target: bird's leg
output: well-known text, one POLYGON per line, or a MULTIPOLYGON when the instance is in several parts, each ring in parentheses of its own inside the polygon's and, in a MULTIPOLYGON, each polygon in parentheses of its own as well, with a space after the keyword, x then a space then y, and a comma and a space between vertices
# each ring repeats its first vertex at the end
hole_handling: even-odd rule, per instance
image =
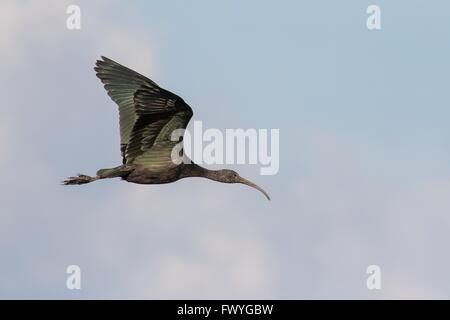
POLYGON ((97 176, 95 177, 93 177, 81 174, 80 175, 79 173, 77 177, 70 177, 63 181, 62 184, 65 185, 79 185, 89 183, 97 180, 101 178, 97 176))

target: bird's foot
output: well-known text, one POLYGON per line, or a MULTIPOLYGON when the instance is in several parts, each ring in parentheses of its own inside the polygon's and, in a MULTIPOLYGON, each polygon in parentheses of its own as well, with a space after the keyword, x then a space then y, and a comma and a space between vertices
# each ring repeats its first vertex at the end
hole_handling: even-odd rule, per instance
POLYGON ((77 177, 70 177, 63 181, 62 184, 65 185, 79 185, 89 183, 98 179, 97 177, 93 177, 81 174, 80 175, 79 173, 77 177))

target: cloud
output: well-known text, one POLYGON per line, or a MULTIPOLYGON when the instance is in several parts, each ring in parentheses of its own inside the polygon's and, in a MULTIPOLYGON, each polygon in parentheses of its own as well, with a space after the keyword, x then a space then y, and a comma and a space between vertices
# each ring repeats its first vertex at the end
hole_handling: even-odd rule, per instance
MULTIPOLYGON (((90 174, 101 167, 114 166, 119 162, 117 113, 91 68, 98 55, 106 55, 142 72, 158 78, 158 57, 164 55, 155 35, 127 20, 127 25, 121 22, 121 6, 109 1, 82 2, 82 30, 68 31, 65 26, 66 7, 70 2, 2 1, 0 5, 0 48, 3 53, 0 63, 0 80, 3 97, 0 107, 1 185, 2 203, 0 233, 2 260, 0 267, 0 296, 6 298, 369 298, 444 298, 450 295, 446 273, 450 263, 443 244, 447 243, 450 206, 448 177, 430 174, 421 165, 435 164, 427 158, 414 163, 416 157, 429 151, 424 143, 400 155, 395 144, 382 143, 314 125, 296 124, 294 135, 289 138, 289 127, 280 127, 286 148, 282 149, 283 168, 278 175, 265 179, 274 200, 268 202, 257 192, 243 186, 221 184, 202 179, 186 179, 173 184, 153 186, 132 185, 119 180, 99 181, 82 187, 64 188, 57 184, 61 179, 78 171, 90 174), (378 293, 365 289, 366 267, 370 264, 380 264, 383 276, 383 290, 378 293), (65 289, 66 266, 78 263, 82 269, 82 292, 75 292, 65 289)), ((279 101, 275 95, 268 98, 279 101)))
POLYGON ((80 30, 70 30, 66 28, 66 20, 68 16, 65 9, 73 3, 69 1, 48 0, 44 6, 41 2, 25 1, 21 2, 6 0, 0 4, 0 17, 1 21, 0 36, 2 40, 0 44, 3 54, 2 68, 7 68, 11 71, 23 63, 35 63, 41 52, 50 55, 57 54, 60 49, 66 47, 73 47, 80 51, 87 51, 96 56, 100 54, 107 55, 116 60, 132 62, 134 67, 156 73, 155 47, 156 41, 149 32, 127 32, 122 28, 118 27, 112 20, 100 18, 106 13, 114 14, 116 3, 108 1, 98 1, 94 3, 84 2, 80 3, 82 24, 80 30))
MULTIPOLYGON (((210 194, 208 182, 204 179, 203 183, 191 183, 192 191, 186 191, 187 183, 179 182, 182 186, 144 186, 126 185, 114 191, 117 193, 109 196, 109 202, 104 197, 98 201, 94 216, 89 215, 85 216, 85 224, 90 225, 82 234, 90 239, 91 250, 97 252, 95 262, 91 267, 115 270, 115 293, 97 289, 107 297, 166 298, 235 298, 266 297, 271 296, 273 273, 272 256, 264 239, 252 222, 245 218, 246 212, 235 206, 227 206, 230 211, 228 216, 222 216, 223 212, 216 212, 217 206, 206 196, 210 194), (205 201, 198 199, 195 213, 186 209, 193 197, 192 193, 205 195, 205 201)), ((229 192, 223 192, 222 198, 230 197, 229 192)))
POLYGON ((374 146, 358 146, 353 138, 333 132, 312 130, 303 134, 305 154, 303 160, 308 169, 308 174, 300 177, 291 197, 297 200, 299 214, 315 233, 306 230, 306 234, 301 236, 307 244, 310 254, 308 263, 315 266, 314 271, 307 271, 323 277, 307 282, 310 287, 318 286, 316 291, 309 295, 318 298, 387 298, 391 299, 444 298, 448 295, 448 287, 442 280, 450 263, 449 257, 440 249, 450 226, 450 201, 448 195, 450 191, 450 182, 447 177, 435 178, 427 178, 417 177, 406 184, 400 181, 380 179, 375 173, 378 163, 363 151, 374 146), (383 278, 383 288, 381 292, 368 291, 365 287, 365 268, 372 263, 381 266, 383 278))

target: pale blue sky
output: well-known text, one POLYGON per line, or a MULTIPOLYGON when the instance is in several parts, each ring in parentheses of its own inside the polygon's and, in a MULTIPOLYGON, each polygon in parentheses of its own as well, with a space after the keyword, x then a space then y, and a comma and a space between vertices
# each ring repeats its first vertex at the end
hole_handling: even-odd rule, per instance
POLYGON ((450 298, 449 258, 446 253, 450 224, 450 92, 449 1, 213 1, 45 1, 3 1, 0 5, 0 84, 3 89, 0 116, 2 220, 0 227, 0 298, 7 298, 387 298, 450 298), (194 119, 211 128, 280 128, 280 170, 277 176, 260 176, 258 166, 236 166, 232 167, 265 188, 274 200, 268 202, 257 192, 241 186, 220 184, 200 179, 189 179, 165 186, 141 186, 113 180, 70 188, 59 186, 59 180, 79 172, 92 174, 98 169, 120 163, 117 111, 92 70, 98 56, 105 55, 139 71, 185 99, 194 108, 194 119), (74 263, 82 268, 82 290, 77 292, 65 289, 65 268, 74 263), (377 263, 382 269, 382 291, 366 290, 366 266, 377 263), (82 14, 82 30, 68 31, 65 26, 67 4, 79 4, 82 14), (369 31, 366 27, 366 7, 371 4, 381 5, 382 31, 369 31))

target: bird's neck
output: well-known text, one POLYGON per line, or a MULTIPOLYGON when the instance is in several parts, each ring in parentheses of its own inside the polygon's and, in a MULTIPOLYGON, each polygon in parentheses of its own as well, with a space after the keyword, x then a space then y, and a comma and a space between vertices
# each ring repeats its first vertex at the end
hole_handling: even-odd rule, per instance
POLYGON ((186 164, 184 169, 183 176, 186 177, 202 177, 216 181, 221 181, 220 178, 219 171, 215 170, 210 170, 193 163, 189 164, 186 164))

